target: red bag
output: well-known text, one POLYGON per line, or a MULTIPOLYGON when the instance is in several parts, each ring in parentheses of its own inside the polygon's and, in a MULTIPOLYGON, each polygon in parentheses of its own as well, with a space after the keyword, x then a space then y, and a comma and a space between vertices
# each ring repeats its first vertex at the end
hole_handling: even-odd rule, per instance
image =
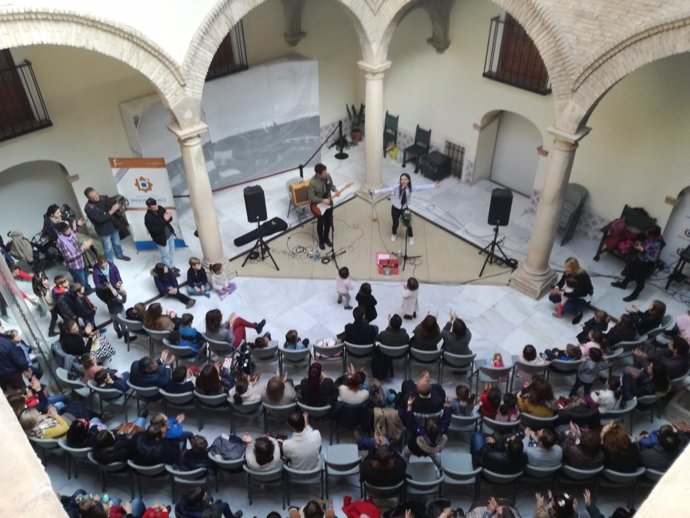
POLYGON ((369 518, 380 518, 381 514, 381 510, 370 500, 355 501, 354 503, 349 495, 344 498, 342 510, 348 518, 360 518, 361 515, 365 515, 369 518))

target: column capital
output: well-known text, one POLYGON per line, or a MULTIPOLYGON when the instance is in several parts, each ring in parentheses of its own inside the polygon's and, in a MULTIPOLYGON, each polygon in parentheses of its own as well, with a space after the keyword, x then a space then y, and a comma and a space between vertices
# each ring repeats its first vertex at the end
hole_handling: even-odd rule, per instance
POLYGON ((171 123, 167 126, 169 131, 171 131, 177 138, 180 143, 195 138, 199 138, 204 133, 208 131, 208 125, 202 122, 198 122, 190 126, 182 127, 175 123, 171 123))
POLYGON ((366 74, 377 75, 381 75, 392 65, 392 61, 386 61, 382 63, 374 64, 368 63, 363 61, 359 61, 358 65, 366 74))
POLYGON ((554 138, 562 142, 571 144, 576 146, 579 142, 583 138, 588 135, 591 130, 589 127, 585 127, 581 130, 574 134, 567 131, 562 130, 554 126, 550 127, 546 130, 554 136, 554 138))

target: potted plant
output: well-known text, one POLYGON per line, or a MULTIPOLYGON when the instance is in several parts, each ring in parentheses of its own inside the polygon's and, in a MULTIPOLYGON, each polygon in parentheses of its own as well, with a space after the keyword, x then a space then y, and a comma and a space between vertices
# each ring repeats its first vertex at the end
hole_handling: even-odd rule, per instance
POLYGON ((351 132, 351 138, 353 142, 357 143, 361 140, 364 127, 365 108, 364 104, 360 104, 359 110, 356 109, 355 105, 350 106, 346 104, 346 107, 350 124, 351 132))

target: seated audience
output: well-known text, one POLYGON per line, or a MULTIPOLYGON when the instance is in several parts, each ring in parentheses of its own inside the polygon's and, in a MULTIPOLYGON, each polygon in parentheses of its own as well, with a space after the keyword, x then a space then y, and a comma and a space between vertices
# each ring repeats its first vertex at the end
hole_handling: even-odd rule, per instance
POLYGON ((639 370, 631 367, 627 368, 622 377, 622 392, 621 405, 635 397, 657 394, 661 397, 669 392, 671 386, 667 368, 664 362, 658 361, 647 364, 647 367, 639 370))
POLYGON ((253 376, 244 375, 236 380, 235 386, 229 390, 229 397, 235 405, 252 404, 261 400, 261 392, 258 386, 258 382, 260 375, 257 374, 253 376))
POLYGON ((477 467, 481 466, 486 469, 501 474, 513 474, 522 471, 527 463, 528 458, 524 450, 522 439, 516 434, 502 438, 494 436, 489 436, 485 437, 479 432, 474 432, 471 441, 470 449, 473 459, 473 465, 477 467))
POLYGON ((301 339, 297 331, 295 330, 290 330, 286 333, 285 342, 283 348, 287 350, 303 350, 307 348, 309 344, 309 339, 301 339))
POLYGON ((441 451, 447 442, 448 438, 445 433, 450 425, 451 417, 451 410, 449 401, 444 407, 444 411, 440 418, 436 417, 426 417, 422 426, 420 426, 413 412, 413 406, 414 398, 410 397, 407 401, 407 406, 405 410, 400 410, 400 417, 408 432, 409 439, 402 453, 406 463, 412 454, 417 456, 430 457, 439 470, 441 469, 441 451))
POLYGON ((619 343, 625 341, 632 341, 638 338, 638 334, 633 317, 630 313, 625 313, 619 317, 619 321, 604 335, 604 343, 609 351, 619 343))
POLYGON ((388 444, 380 445, 362 460, 360 467, 360 482, 365 482, 374 486, 394 486, 405 480, 407 464, 403 458, 388 444))
POLYGON ((164 312, 161 304, 156 302, 149 305, 145 312, 142 320, 145 327, 153 330, 164 331, 171 331, 176 328, 176 324, 173 319, 175 317, 174 312, 169 311, 165 313, 164 312))
POLYGON ((595 330, 605 333, 608 327, 608 322, 609 318, 607 313, 601 309, 594 312, 594 316, 583 324, 583 330, 577 335, 578 343, 583 344, 589 341, 589 332, 595 330))
POLYGON ((688 442, 688 438, 685 434, 677 432, 672 425, 664 425, 651 433, 643 432, 638 436, 639 456, 640 463, 643 467, 659 471, 666 471, 671 465, 686 446, 688 442))
POLYGON ((166 349, 161 352, 160 360, 154 360, 147 356, 133 362, 130 368, 130 376, 129 380, 133 385, 141 387, 151 387, 156 386, 161 387, 165 387, 170 380, 171 376, 170 367, 175 361, 175 357, 166 349))
POLYGON ((170 380, 166 385, 161 388, 167 392, 175 394, 179 394, 191 392, 194 390, 195 386, 191 372, 184 366, 181 365, 172 370, 170 380))
POLYGON ((416 327, 410 341, 411 348, 427 351, 434 351, 438 350, 438 345, 442 338, 441 331, 435 316, 431 314, 427 314, 425 318, 416 327))
POLYGON ((469 347, 472 336, 464 321, 457 316, 454 311, 451 311, 449 320, 445 325, 441 333, 443 340, 442 349, 448 353, 462 355, 470 355, 472 352, 469 347))
POLYGON ((548 364, 548 362, 539 357, 537 354, 536 348, 530 344, 526 344, 518 357, 516 365, 515 376, 524 383, 525 382, 531 382, 532 378, 532 374, 521 368, 520 369, 520 364, 531 365, 535 365, 535 366, 548 364))
POLYGON ((399 400, 400 404, 404 405, 410 397, 414 398, 412 411, 416 413, 427 414, 432 414, 440 412, 443 410, 446 398, 445 392, 440 384, 432 384, 430 381, 430 375, 428 371, 422 371, 418 380, 407 380, 402 383, 399 400))
POLYGON ((202 468, 215 472, 216 466, 208 456, 208 443, 205 437, 198 435, 193 435, 189 440, 189 449, 185 449, 181 452, 178 464, 179 468, 187 471, 191 471, 202 468))
POLYGON ((210 339, 222 342, 226 342, 236 348, 239 347, 242 342, 246 341, 246 328, 253 328, 260 335, 266 322, 265 319, 257 323, 250 322, 232 313, 226 323, 222 323, 222 313, 217 308, 206 312, 206 329, 204 334, 210 339))
POLYGON ((257 471, 272 471, 281 467, 283 463, 281 458, 280 447, 276 439, 266 436, 259 436, 254 440, 247 432, 243 432, 241 437, 247 445, 245 456, 247 466, 252 470, 257 471))
POLYGON ((213 497, 209 495, 206 489, 200 486, 195 486, 188 489, 184 492, 181 500, 176 503, 174 509, 176 518, 206 518, 221 517, 228 518, 241 518, 243 514, 241 510, 233 513, 228 503, 220 499, 214 501, 213 497))
POLYGON ((322 373, 322 369, 320 364, 316 362, 309 366, 307 377, 301 380, 300 385, 300 401, 309 406, 319 407, 331 404, 335 401, 336 394, 333 380, 322 373))
POLYGON ((628 430, 623 424, 610 422, 603 427, 601 431, 601 437, 602 447, 604 454, 604 465, 606 468, 621 472, 634 472, 639 466, 638 449, 636 443, 632 442, 628 434, 628 430))
POLYGON ((360 306, 354 308, 353 313, 353 322, 346 325, 343 333, 338 337, 345 341, 357 345, 363 345, 372 344, 375 342, 378 331, 377 327, 371 324, 367 321, 364 307, 360 306))
POLYGON ((366 379, 366 374, 361 370, 356 370, 351 362, 348 368, 348 373, 344 376, 344 380, 338 387, 338 401, 348 404, 355 405, 363 403, 369 399, 369 391, 365 385, 366 379))
POLYGON ((151 466, 157 464, 176 464, 180 451, 177 441, 166 439, 167 426, 167 422, 156 422, 149 424, 145 431, 137 433, 131 440, 129 453, 131 460, 137 464, 147 466, 151 466))
POLYGON ((541 468, 549 468, 557 466, 561 463, 563 455, 563 451, 560 445, 557 444, 557 437, 554 431, 549 428, 544 428, 534 431, 530 427, 524 429, 525 435, 523 442, 529 465, 541 468))
POLYGON ((499 406, 495 417, 496 421, 503 422, 513 422, 518 420, 520 412, 517 406, 517 396, 511 393, 505 393, 499 406))
POLYGON ((288 418, 288 424, 292 431, 291 437, 282 442, 282 448, 283 456, 291 468, 302 470, 308 470, 317 467, 320 463, 320 454, 322 443, 321 435, 319 431, 314 429, 309 425, 308 418, 308 414, 295 411, 288 418))
POLYGON ((451 408, 453 415, 469 416, 473 414, 475 399, 475 395, 471 394, 469 386, 461 384, 456 387, 456 397, 451 402, 451 408))
POLYGON ((28 436, 40 439, 57 439, 66 435, 70 425, 60 416, 55 408, 50 406, 45 414, 40 413, 39 411, 33 408, 26 408, 19 413, 19 422, 25 432, 28 436))
POLYGON ((675 336, 668 344, 667 348, 660 348, 652 354, 647 354, 639 348, 633 350, 633 358, 635 367, 642 368, 646 367, 651 362, 660 362, 664 364, 668 374, 671 379, 679 378, 687 374, 690 367, 690 346, 686 340, 679 336, 675 336))
POLYGON ((606 411, 613 410, 619 407, 622 395, 622 385, 620 376, 611 375, 607 380, 604 388, 593 392, 589 396, 591 400, 597 407, 600 413, 605 413, 606 411))
POLYGON ((387 328, 379 333, 376 339, 379 342, 384 345, 391 346, 405 346, 409 344, 410 339, 408 333, 402 326, 402 318, 397 314, 393 314, 388 316, 388 324, 387 328))
POLYGON ((604 461, 604 454, 601 448, 601 443, 600 434, 595 431, 589 430, 582 430, 576 425, 571 423, 570 428, 561 442, 561 446, 563 450, 563 463, 579 469, 595 469, 603 465, 604 461))
POLYGON ((278 374, 270 378, 262 392, 261 397, 262 401, 271 405, 281 406, 290 404, 295 402, 296 398, 296 393, 291 382, 288 382, 287 372, 281 376, 278 374))
POLYGON ((538 417, 549 417, 554 415, 555 405, 553 391, 551 384, 542 376, 534 376, 530 384, 524 385, 522 390, 518 396, 518 406, 521 412, 525 412, 538 417))
POLYGON ((196 379, 195 388, 199 393, 206 395, 215 395, 228 392, 233 387, 235 383, 234 379, 229 372, 218 363, 204 365, 196 379))
POLYGON ((633 305, 625 310, 632 316, 638 334, 642 335, 647 333, 660 325, 665 314, 666 310, 666 306, 664 302, 658 300, 654 300, 646 311, 641 311, 637 306, 633 305))

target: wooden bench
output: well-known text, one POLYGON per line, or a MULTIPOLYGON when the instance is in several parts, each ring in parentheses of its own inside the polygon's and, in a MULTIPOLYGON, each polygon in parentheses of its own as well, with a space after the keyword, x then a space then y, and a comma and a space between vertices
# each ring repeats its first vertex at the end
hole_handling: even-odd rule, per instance
POLYGON ((614 246, 607 246, 607 238, 609 238, 609 232, 620 218, 625 219, 625 226, 623 233, 629 236, 635 236, 633 240, 641 240, 645 231, 656 224, 656 219, 649 217, 630 207, 626 204, 619 218, 610 222, 601 229, 602 235, 594 260, 598 261, 603 252, 607 252, 624 260, 628 259, 629 253, 623 253, 618 247, 616 242, 614 246))

